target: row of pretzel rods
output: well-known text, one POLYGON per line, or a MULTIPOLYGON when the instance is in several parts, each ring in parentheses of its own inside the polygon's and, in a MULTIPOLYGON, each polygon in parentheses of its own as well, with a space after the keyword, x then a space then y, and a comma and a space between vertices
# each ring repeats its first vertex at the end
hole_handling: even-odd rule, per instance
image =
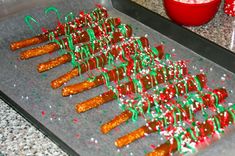
MULTIPOLYGON (((132 29, 129 25, 121 24, 120 18, 109 18, 106 8, 98 7, 88 14, 77 17, 71 22, 59 26, 55 29, 28 39, 14 42, 10 45, 12 50, 16 50, 51 40, 50 42, 38 47, 26 50, 20 53, 20 58, 24 60, 35 57, 54 52, 62 48, 66 48, 69 52, 51 60, 38 64, 38 72, 44 72, 69 62, 73 62, 74 68, 70 71, 51 82, 51 87, 55 89, 60 87, 71 79, 80 75, 90 70, 106 66, 110 61, 108 56, 111 55, 113 59, 119 59, 127 61, 125 64, 105 72, 108 77, 110 82, 117 80, 121 80, 125 78, 126 70, 131 65, 130 61, 135 53, 140 54, 143 52, 151 55, 152 58, 160 60, 164 57, 164 51, 162 45, 156 47, 150 48, 149 42, 146 37, 132 37, 132 29), (73 52, 77 49, 71 49, 70 42, 74 44, 79 44, 78 49, 85 53, 73 52), (66 29, 69 29, 70 39, 68 39, 66 29), (60 36, 66 36, 59 40, 56 38, 60 36), (157 51, 158 54, 152 55, 151 54, 157 51), (54 38, 50 40, 51 35, 52 33, 54 38)), ((156 101, 163 111, 165 105, 175 97, 181 96, 191 92, 197 92, 206 86, 206 77, 203 73, 193 76, 189 75, 185 61, 181 60, 164 66, 157 63, 154 69, 155 74, 147 74, 139 78, 139 81, 143 87, 142 92, 146 93, 146 100, 149 104, 144 105, 141 109, 143 114, 150 109, 156 105, 156 101), (146 92, 148 90, 162 83, 162 84, 175 79, 179 80, 164 87, 162 92, 158 92, 151 95, 146 92)), ((199 92, 198 96, 202 99, 200 106, 197 101, 190 102, 190 105, 184 106, 179 104, 172 110, 162 114, 169 117, 167 122, 163 117, 157 120, 148 121, 147 124, 119 138, 115 141, 115 145, 120 148, 151 133, 157 132, 159 129, 163 129, 173 123, 183 120, 183 121, 194 120, 194 114, 207 107, 214 107, 225 100, 228 95, 225 89, 219 88, 204 94, 199 92), (192 112, 191 107, 196 108, 192 112), (174 120, 170 120, 170 116, 172 119, 174 115, 174 120)), ((97 87, 106 83, 105 74, 99 74, 93 81, 87 80, 79 83, 66 86, 62 89, 62 95, 67 96, 77 94, 90 89, 97 87)), ((102 94, 86 101, 76 104, 76 111, 79 113, 98 107, 117 98, 117 94, 112 90, 108 90, 102 94)), ((228 113, 224 127, 235 120, 233 120, 234 107, 231 107, 208 119, 197 127, 209 129, 205 135, 210 135, 216 130, 216 126, 212 127, 209 121, 215 118, 222 122, 224 120, 223 115, 228 113)), ((131 109, 127 109, 108 122, 101 126, 101 132, 105 134, 133 117, 133 113, 131 109)), ((177 139, 173 139, 173 141, 163 144, 147 155, 168 155, 172 152, 177 151, 178 147, 177 139)), ((126 95, 139 92, 136 88, 135 80, 131 80, 116 86, 119 94, 126 95)), ((135 55, 136 63, 136 68, 140 70, 145 68, 142 63, 141 57, 135 55)), ((184 137, 192 137, 192 135, 186 133, 184 137)), ((132 70, 127 74, 131 75, 135 72, 132 70)), ((132 105, 133 107, 137 104, 133 101, 132 105)), ((193 126, 192 131, 196 130, 193 126)), ((137 116, 142 115, 139 112, 137 116)))

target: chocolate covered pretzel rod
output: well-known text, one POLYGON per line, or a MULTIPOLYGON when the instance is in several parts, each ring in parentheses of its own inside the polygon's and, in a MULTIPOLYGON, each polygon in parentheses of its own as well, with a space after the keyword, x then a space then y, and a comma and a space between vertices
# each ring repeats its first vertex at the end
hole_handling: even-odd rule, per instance
MULTIPOLYGON (((191 101, 191 99, 185 102, 188 104, 184 107, 181 107, 181 105, 178 109, 177 106, 170 111, 167 112, 163 114, 161 118, 165 118, 166 119, 161 119, 150 122, 149 121, 146 125, 139 128, 119 138, 115 141, 115 145, 119 148, 131 143, 138 139, 142 138, 146 135, 156 132, 160 129, 164 129, 167 125, 176 123, 187 120, 192 120, 194 117, 193 113, 196 113, 204 108, 209 107, 216 107, 216 105, 224 100, 228 95, 227 91, 224 89, 216 89, 212 92, 204 94, 206 95, 201 95, 198 98, 202 99, 202 104, 197 101, 191 101)), ((180 105, 182 104, 177 104, 180 105)))
POLYGON ((20 59, 24 60, 27 59, 39 56, 50 53, 55 52, 55 51, 61 49, 59 48, 69 49, 70 43, 68 42, 72 42, 74 46, 74 44, 75 44, 93 41, 97 39, 99 39, 112 32, 113 32, 116 27, 121 24, 121 22, 119 18, 108 18, 107 20, 106 18, 103 24, 95 26, 86 30, 85 30, 74 32, 70 34, 71 38, 65 37, 59 40, 56 40, 59 42, 51 42, 42 46, 37 47, 35 48, 29 49, 20 53, 20 59))
MULTIPOLYGON (((106 80, 104 75, 102 74, 97 76, 96 76, 94 80, 87 80, 80 83, 75 84, 67 86, 62 89, 62 94, 63 96, 67 96, 77 94, 84 91, 97 87, 106 83, 106 80)), ((129 64, 129 63, 126 64, 108 71, 106 73, 107 76, 109 81, 122 80, 125 76, 125 71, 126 71, 129 64)), ((162 45, 155 48, 154 47, 154 51, 157 51, 157 54, 154 55, 154 58, 157 58, 162 59, 164 54, 164 52, 162 46, 162 45)), ((138 58, 137 57, 137 61, 136 66, 137 70, 143 69, 143 67, 141 63, 142 60, 138 58)), ((129 74, 131 74, 135 71, 131 69, 129 74)))
MULTIPOLYGON (((85 61, 80 64, 78 64, 78 67, 72 69, 72 70, 56 79, 51 82, 51 87, 54 89, 58 88, 73 78, 82 74, 88 71, 88 70, 92 70, 99 67, 103 67, 110 61, 115 59, 119 56, 123 54, 124 55, 132 55, 135 51, 135 49, 139 51, 140 53, 140 48, 137 48, 135 47, 137 43, 136 42, 139 41, 141 42, 137 42, 142 44, 140 46, 147 47, 149 46, 148 39, 144 37, 139 38, 141 39, 135 39, 134 41, 130 42, 124 43, 120 46, 117 46, 113 47, 105 53, 103 53, 99 55, 89 59, 85 61)), ((131 28, 126 27, 129 29, 131 28)))
MULTIPOLYGON (((187 69, 184 63, 184 62, 179 61, 181 62, 176 63, 176 65, 171 67, 167 67, 157 68, 154 75, 150 74, 146 74, 148 75, 142 77, 139 81, 142 85, 142 91, 145 91, 149 89, 158 84, 160 84, 173 79, 176 78, 180 77, 183 75, 187 74, 187 69)), ((79 113, 84 112, 97 107, 104 104, 117 98, 117 97, 116 93, 112 90, 110 90, 100 95, 88 100, 81 103, 76 104, 76 111, 79 113)), ((132 93, 138 92, 138 90, 134 81, 134 80, 126 83, 117 87, 118 93, 124 95, 126 95, 132 93)))
POLYGON ((85 26, 90 26, 92 23, 97 22, 108 17, 108 14, 106 8, 102 7, 99 7, 92 10, 90 14, 80 14, 80 16, 75 18, 74 20, 65 24, 58 25, 55 29, 51 30, 48 31, 42 34, 40 34, 31 38, 26 39, 14 42, 13 41, 10 45, 11 50, 15 50, 29 46, 37 44, 48 41, 49 39, 49 34, 52 33, 57 37, 64 35, 65 35, 65 26, 66 28, 67 26, 71 33, 76 31, 85 26))
POLYGON ((102 50, 108 49, 106 48, 109 46, 114 45, 119 42, 123 41, 125 39, 130 38, 132 34, 132 30, 131 29, 127 29, 127 33, 126 31, 122 31, 122 28, 119 28, 115 29, 113 33, 112 33, 108 36, 103 38, 100 40, 96 40, 92 42, 85 44, 81 45, 80 47, 76 48, 76 50, 71 52, 72 53, 65 54, 56 58, 40 64, 38 66, 38 72, 43 72, 58 66, 65 63, 72 61, 72 55, 70 54, 73 53, 77 60, 81 59, 85 59, 84 55, 85 56, 89 55, 91 58, 92 54, 94 54, 102 50))
MULTIPOLYGON (((180 140, 182 140, 188 138, 191 140, 195 141, 200 140, 197 138, 203 138, 207 136, 209 136, 216 132, 220 132, 219 133, 230 124, 235 122, 235 104, 228 108, 224 111, 206 120, 205 122, 197 124, 196 126, 192 127, 184 134, 183 133, 184 138, 180 138, 180 140)), ((176 138, 178 137, 174 137, 173 139, 172 137, 172 141, 169 140, 155 149, 153 152, 147 154, 146 156, 168 156, 177 151, 181 146, 180 142, 176 138)))
MULTIPOLYGON (((171 85, 170 85, 164 89, 163 93, 159 94, 157 94, 157 97, 161 97, 160 98, 156 100, 159 105, 168 101, 176 96, 185 94, 185 93, 199 90, 206 85, 206 76, 202 74, 198 74, 200 75, 193 76, 188 78, 186 78, 182 81, 178 82, 177 84, 171 85)), ((113 119, 106 123, 101 126, 101 132, 105 134, 107 133, 116 127, 127 121, 132 117, 133 113, 129 110, 125 110, 120 114, 113 118, 113 119)), ((154 105, 154 101, 153 99, 149 99, 150 103, 150 107, 153 107, 154 105)), ((149 106, 143 106, 142 110, 143 110, 144 113, 148 110, 149 106)))

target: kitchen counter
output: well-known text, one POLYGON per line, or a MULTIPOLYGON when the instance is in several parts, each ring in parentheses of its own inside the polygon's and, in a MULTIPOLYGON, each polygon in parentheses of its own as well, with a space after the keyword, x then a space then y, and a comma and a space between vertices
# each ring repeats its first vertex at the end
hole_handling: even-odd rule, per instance
MULTIPOLYGON (((17 155, 51 155, 55 156, 58 155, 62 156, 67 154, 62 151, 62 150, 28 122, 5 103, 1 99, 0 102, 0 155, 10 155, 8 156, 17 155)), ((229 49, 231 40, 232 32, 232 21, 235 19, 224 14, 222 8, 222 4, 220 9, 216 16, 212 21, 205 25, 198 27, 186 27, 196 33, 228 49, 229 49)), ((154 0, 132 0, 155 12, 165 17, 167 17, 165 12, 163 8, 162 1, 154 0)))
POLYGON ((52 156, 61 155, 59 156, 67 155, 56 145, 49 139, 39 131, 21 116, 0 99, 0 152, 0 156, 4 155, 15 156, 20 156, 27 155, 31 156, 36 155, 54 155, 52 156))

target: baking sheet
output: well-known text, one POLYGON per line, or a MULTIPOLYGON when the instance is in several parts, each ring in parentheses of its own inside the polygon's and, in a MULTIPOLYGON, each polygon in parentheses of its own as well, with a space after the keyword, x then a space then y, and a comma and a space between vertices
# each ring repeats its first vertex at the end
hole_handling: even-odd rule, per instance
MULTIPOLYGON (((3 92, 55 135, 81 156, 94 155, 106 156, 107 155, 143 155, 147 152, 153 151, 150 145, 157 145, 165 141, 155 133, 150 136, 139 140, 129 146, 119 149, 114 146, 114 140, 126 133, 131 131, 144 124, 144 120, 140 119, 137 123, 128 122, 130 123, 123 125, 106 135, 102 135, 99 130, 100 125, 108 121, 121 112, 116 101, 111 102, 97 109, 92 110, 82 114, 77 114, 74 109, 75 104, 95 96, 106 91, 106 88, 102 86, 71 97, 62 98, 60 89, 54 90, 50 89, 50 82, 72 68, 69 63, 60 67, 41 74, 37 73, 36 69, 36 65, 58 55, 56 53, 24 61, 18 60, 19 52, 11 52, 9 48, 10 41, 15 41, 34 35, 24 22, 24 16, 31 15, 38 20, 42 27, 51 28, 56 22, 54 13, 47 16, 43 13, 44 6, 40 6, 23 11, 18 14, 5 19, 0 22, 0 45, 1 49, 0 56, 0 81, 0 90, 3 92)), ((173 54, 173 60, 185 59, 190 60, 190 70, 193 75, 202 72, 206 73, 209 81, 208 86, 212 88, 222 87, 226 87, 229 92, 229 97, 225 103, 235 103, 233 92, 235 88, 235 74, 198 55, 189 49, 183 46, 154 30, 135 20, 113 8, 110 1, 106 0, 89 0, 85 1, 77 0, 63 0, 52 4, 59 9, 63 16, 71 11, 77 13, 83 10, 89 11, 94 8, 96 3, 100 3, 108 8, 109 14, 114 17, 120 17, 123 23, 130 24, 133 28, 135 35, 140 36, 147 34, 151 44, 154 45, 164 43, 166 52, 173 54)), ((204 150, 200 155, 222 155, 234 155, 235 151, 233 147, 235 147, 235 133, 230 133, 228 136, 204 150)), ((71 84, 82 81, 85 77, 74 79, 66 84, 71 84)), ((35 27, 37 33, 41 30, 35 27)))

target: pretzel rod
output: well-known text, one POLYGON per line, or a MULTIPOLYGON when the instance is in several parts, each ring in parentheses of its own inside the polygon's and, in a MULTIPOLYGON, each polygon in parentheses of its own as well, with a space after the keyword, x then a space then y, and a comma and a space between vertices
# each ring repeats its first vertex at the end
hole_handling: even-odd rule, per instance
MULTIPOLYGON (((80 83, 67 86, 62 89, 62 96, 67 96, 77 94, 84 91, 101 85, 105 83, 103 75, 99 75, 98 77, 97 75, 93 81, 87 80, 80 83)), ((124 67, 120 67, 118 68, 117 68, 107 72, 108 77, 109 75, 109 80, 112 81, 118 77, 119 79, 123 79, 124 67)))
MULTIPOLYGON (((77 94, 81 92, 86 91, 86 90, 94 88, 104 84, 106 82, 103 74, 96 76, 94 80, 93 81, 87 80, 80 83, 75 84, 67 86, 62 89, 62 94, 63 96, 67 96, 77 94)), ((109 77, 109 81, 122 80, 125 76, 125 74, 124 73, 128 65, 127 63, 127 65, 123 67, 123 66, 113 69, 109 71, 107 71, 107 76, 109 77)), ((155 48, 159 51, 158 55, 155 55, 155 59, 156 58, 162 59, 164 54, 164 52, 162 46, 162 45, 155 48)), ((141 60, 139 59, 137 59, 137 69, 141 69, 143 68, 141 65, 141 60)), ((135 70, 131 70, 130 74, 132 74, 134 71, 135 70)))
POLYGON ((39 56, 46 54, 51 53, 60 49, 60 45, 54 42, 50 42, 52 43, 48 43, 45 45, 37 47, 24 51, 20 53, 20 58, 21 60, 25 60, 31 58, 39 56))
MULTIPOLYGON (((181 95, 188 91, 189 92, 195 91, 198 90, 198 87, 204 87, 206 83, 206 79, 205 75, 201 74, 199 74, 194 77, 190 77, 185 79, 181 82, 178 83, 174 85, 171 85, 165 88, 163 93, 157 96, 162 98, 160 99, 159 99, 156 101, 160 104, 168 101, 173 98, 178 94, 181 95), (197 80, 200 84, 198 84, 196 82, 197 80), (176 89, 177 87, 178 92, 177 94, 176 89), (187 87, 185 85, 186 83, 187 87), (197 86, 200 85, 202 86, 197 86), (169 94, 166 94, 167 93, 169 94)), ((113 119, 106 123, 101 126, 101 132, 105 134, 107 133, 116 127, 120 125, 125 122, 131 118, 133 114, 132 113, 130 110, 125 110, 120 114, 114 117, 113 119)), ((148 110, 148 106, 144 106, 143 109, 144 113, 148 110)), ((150 107, 154 106, 154 102, 150 102, 150 107)), ((150 101, 152 101, 151 99, 150 101)))
MULTIPOLYGON (((130 38, 132 34, 133 33, 128 31, 132 31, 131 29, 127 29, 128 33, 126 33, 122 31, 118 28, 119 29, 115 29, 115 31, 108 36, 103 38, 100 40, 95 40, 94 42, 90 43, 84 44, 78 48, 78 51, 72 52, 76 57, 76 59, 84 59, 83 56, 88 54, 83 54, 85 50, 85 52, 89 51, 89 56, 93 56, 91 55, 94 54, 106 48, 103 47, 107 47, 111 45, 115 45, 117 43, 122 41, 127 38, 130 38)), ((69 55, 71 54, 65 54, 56 58, 40 64, 38 66, 38 72, 43 72, 58 66, 65 63, 70 62, 72 59, 73 58, 69 55), (61 61, 62 60, 64 61, 61 61)))
MULTIPOLYGON (((92 70, 98 67, 104 67, 108 62, 110 58, 108 57, 111 56, 112 56, 113 59, 117 58, 121 53, 125 53, 123 54, 126 55, 130 52, 132 52, 134 51, 129 49, 132 49, 134 46, 134 42, 130 42, 130 43, 123 44, 122 46, 118 46, 114 47, 105 54, 103 53, 99 55, 89 59, 86 61, 80 64, 79 63, 79 67, 73 69, 69 72, 52 81, 51 83, 51 87, 54 89, 58 88, 73 78, 82 74, 88 71, 88 70, 92 70), (127 48, 128 47, 130 48, 127 48), (108 55, 110 56, 107 56, 108 55)), ((139 39, 143 46, 144 47, 145 47, 149 46, 148 39, 144 37, 143 37, 139 39)), ((138 40, 133 40, 136 41, 138 40)))
MULTIPOLYGON (((185 138, 189 138, 192 140, 198 141, 191 135, 193 134, 198 134, 198 136, 202 138, 211 135, 217 131, 221 131, 220 130, 225 128, 229 126, 228 125, 235 122, 234 120, 235 114, 235 104, 233 105, 224 111, 206 120, 206 121, 195 126, 190 128, 191 134, 188 130, 187 133, 186 131, 185 138)), ((152 152, 147 154, 146 156, 168 156, 172 153, 176 152, 181 145, 174 137, 172 141, 168 141, 158 147, 152 152)))
POLYGON ((85 27, 83 26, 88 26, 92 23, 97 22, 108 17, 108 14, 106 8, 100 7, 101 8, 96 8, 89 14, 80 14, 80 17, 77 17, 72 21, 65 24, 58 25, 55 29, 51 30, 48 31, 42 34, 40 34, 31 38, 26 39, 14 42, 13 41, 10 45, 10 48, 12 51, 33 45, 48 41, 49 39, 49 34, 52 33, 57 37, 64 35, 65 35, 65 27, 69 26, 68 27, 71 33, 74 32, 80 28, 85 27), (92 18, 91 16, 92 14, 92 18))
MULTIPOLYGON (((160 69, 156 69, 156 75, 147 74, 147 75, 142 77, 140 80, 141 83, 143 87, 143 91, 145 91, 149 89, 158 84, 160 84, 175 78, 186 74, 187 73, 187 69, 186 66, 182 65, 183 64, 181 61, 182 69, 182 75, 177 72, 179 72, 178 69, 167 67, 169 68, 164 68, 164 67, 160 69), (153 83, 148 83, 151 82, 153 83)), ((81 103, 76 104, 76 109, 78 113, 84 112, 97 107, 117 98, 117 95, 113 92, 115 91, 110 90, 110 91, 104 93, 98 96, 88 100, 81 103)), ((128 94, 137 92, 136 87, 134 81, 130 81, 126 83, 117 87, 118 92, 123 95, 127 95, 128 94)))
MULTIPOLYGON (((119 18, 108 18, 110 19, 106 19, 104 23, 102 25, 98 25, 86 30, 80 31, 75 32, 71 33, 72 39, 73 44, 83 43, 85 42, 89 42, 95 38, 97 39, 101 37, 103 35, 105 35, 113 31, 113 28, 117 27, 121 22, 119 18)), ((40 56, 45 54, 55 52, 55 51, 60 49, 61 48, 69 49, 69 41, 67 37, 65 37, 58 41, 59 43, 59 44, 56 42, 49 43, 35 48, 29 49, 20 53, 20 59, 24 60, 27 59, 34 57, 40 56), (60 46, 64 45, 64 47, 62 47, 60 46)))
POLYGON ((43 72, 48 71, 48 70, 58 66, 66 63, 71 61, 71 55, 69 54, 64 54, 60 56, 46 62, 42 63, 39 64, 37 69, 39 73, 40 71, 40 73, 43 72))
POLYGON ((217 89, 212 92, 204 95, 201 95, 202 103, 203 104, 198 104, 198 102, 196 101, 189 105, 192 105, 193 110, 188 106, 183 107, 176 109, 178 108, 173 108, 173 110, 167 112, 163 115, 162 115, 165 120, 162 119, 160 120, 149 122, 145 125, 123 136, 119 138, 115 141, 115 145, 120 148, 135 141, 136 140, 141 138, 148 134, 155 132, 156 132, 160 129, 164 129, 165 126, 171 124, 178 123, 176 122, 187 120, 194 117, 190 111, 193 111, 193 113, 196 113, 205 107, 216 107, 216 105, 225 99, 228 95, 226 90, 224 89, 217 89), (217 101, 214 96, 218 97, 217 101), (175 115, 175 119, 174 121, 174 117, 175 115))

